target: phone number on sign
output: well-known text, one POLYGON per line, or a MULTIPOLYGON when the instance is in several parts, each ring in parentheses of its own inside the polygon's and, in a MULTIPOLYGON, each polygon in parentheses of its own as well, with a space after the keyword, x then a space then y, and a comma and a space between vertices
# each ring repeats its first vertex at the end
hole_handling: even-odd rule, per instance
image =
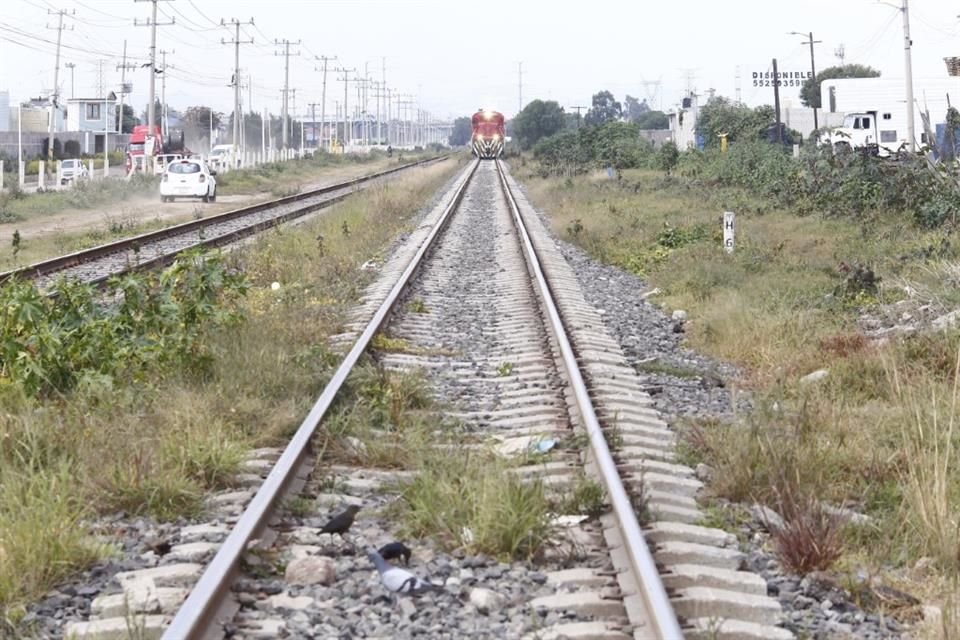
MULTIPOLYGON (((784 87, 801 87, 805 81, 801 79, 782 79, 777 81, 779 86, 784 87)), ((753 87, 773 87, 774 80, 770 79, 753 79, 753 87)))

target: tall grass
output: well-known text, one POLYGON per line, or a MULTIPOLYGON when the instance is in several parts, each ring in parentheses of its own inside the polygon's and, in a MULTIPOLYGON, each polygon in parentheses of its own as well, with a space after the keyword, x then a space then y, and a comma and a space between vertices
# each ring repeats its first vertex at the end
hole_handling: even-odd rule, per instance
POLYGON ((946 398, 939 396, 940 391, 935 384, 924 390, 906 384, 899 372, 894 372, 894 387, 897 399, 910 410, 912 420, 903 422, 901 434, 904 457, 903 479, 905 498, 902 504, 904 526, 918 546, 921 554, 935 558, 944 569, 953 572, 960 570, 960 513, 957 509, 957 500, 960 496, 960 487, 955 466, 955 444, 954 437, 957 417, 957 402, 960 395, 960 350, 956 356, 953 385, 946 398))

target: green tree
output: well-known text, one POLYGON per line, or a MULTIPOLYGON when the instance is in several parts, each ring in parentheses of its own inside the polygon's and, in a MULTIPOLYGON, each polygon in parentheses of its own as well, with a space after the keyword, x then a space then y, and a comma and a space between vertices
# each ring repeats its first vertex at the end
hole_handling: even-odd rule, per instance
POLYGON ((697 132, 703 136, 707 147, 719 147, 719 134, 725 133, 729 142, 764 140, 775 118, 773 107, 764 105, 752 109, 742 104, 736 104, 727 98, 717 96, 712 98, 700 109, 697 121, 697 132))
POLYGON ((599 125, 611 121, 619 120, 622 115, 622 108, 621 103, 616 100, 611 92, 604 90, 593 95, 591 109, 587 112, 586 119, 587 124, 594 125, 599 125))
MULTIPOLYGON (((191 106, 184 111, 182 117, 185 125, 193 127, 198 130, 209 130, 210 126, 211 108, 204 106, 191 106)), ((218 129, 223 119, 223 114, 215 111, 212 113, 213 121, 212 119, 213 128, 218 129)))
POLYGON ((645 99, 641 102, 636 98, 627 94, 624 101, 623 109, 626 119, 631 122, 638 122, 644 114, 650 112, 651 110, 645 99))
POLYGON ((470 117, 460 117, 455 119, 449 141, 450 146, 461 146, 469 143, 472 136, 472 122, 470 117))
POLYGON ((631 121, 638 125, 640 129, 669 129, 669 119, 667 115, 661 111, 649 110, 640 115, 638 119, 631 121))
POLYGON ((871 67, 857 64, 845 64, 847 65, 829 67, 816 74, 815 78, 806 80, 801 88, 800 95, 801 101, 805 106, 818 108, 822 107, 820 89, 821 83, 825 80, 839 78, 859 78, 880 77, 881 73, 871 67))
POLYGON ((537 99, 527 104, 524 108, 513 120, 513 126, 512 130, 522 148, 530 149, 541 139, 555 134, 564 128, 565 120, 565 114, 563 109, 556 101, 544 101, 537 99))
POLYGON ((668 176, 671 172, 677 165, 679 160, 679 150, 674 142, 668 141, 662 145, 658 153, 657 162, 660 168, 665 171, 668 176))
MULTIPOLYGON (((136 117, 134 108, 127 104, 123 104, 123 116, 121 133, 132 133, 133 127, 139 124, 140 120, 136 117)), ((120 123, 120 106, 119 104, 115 106, 114 120, 115 118, 115 125, 119 131, 120 123)))

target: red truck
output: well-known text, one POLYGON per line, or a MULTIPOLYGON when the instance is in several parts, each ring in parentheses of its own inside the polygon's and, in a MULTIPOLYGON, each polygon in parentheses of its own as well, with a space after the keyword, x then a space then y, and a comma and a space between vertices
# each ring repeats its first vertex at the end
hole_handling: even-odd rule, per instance
MULTIPOLYGON (((150 127, 146 125, 139 125, 134 127, 128 143, 126 157, 126 171, 129 175, 133 171, 145 171, 144 159, 146 146, 146 140, 149 133, 150 127)), ((185 146, 185 135, 183 131, 171 132, 165 140, 161 137, 161 130, 159 126, 154 126, 153 131, 154 142, 152 154, 154 158, 168 154, 180 154, 185 156, 193 153, 185 146)))

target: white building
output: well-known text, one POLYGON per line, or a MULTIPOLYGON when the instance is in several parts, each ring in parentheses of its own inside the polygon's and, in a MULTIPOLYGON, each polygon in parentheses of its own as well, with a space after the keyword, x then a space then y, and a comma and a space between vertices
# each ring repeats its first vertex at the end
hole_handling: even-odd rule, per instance
POLYGON ((680 150, 684 151, 701 146, 697 144, 696 126, 699 113, 699 97, 692 92, 688 97, 683 98, 680 105, 674 110, 668 113, 669 125, 673 141, 680 150))

